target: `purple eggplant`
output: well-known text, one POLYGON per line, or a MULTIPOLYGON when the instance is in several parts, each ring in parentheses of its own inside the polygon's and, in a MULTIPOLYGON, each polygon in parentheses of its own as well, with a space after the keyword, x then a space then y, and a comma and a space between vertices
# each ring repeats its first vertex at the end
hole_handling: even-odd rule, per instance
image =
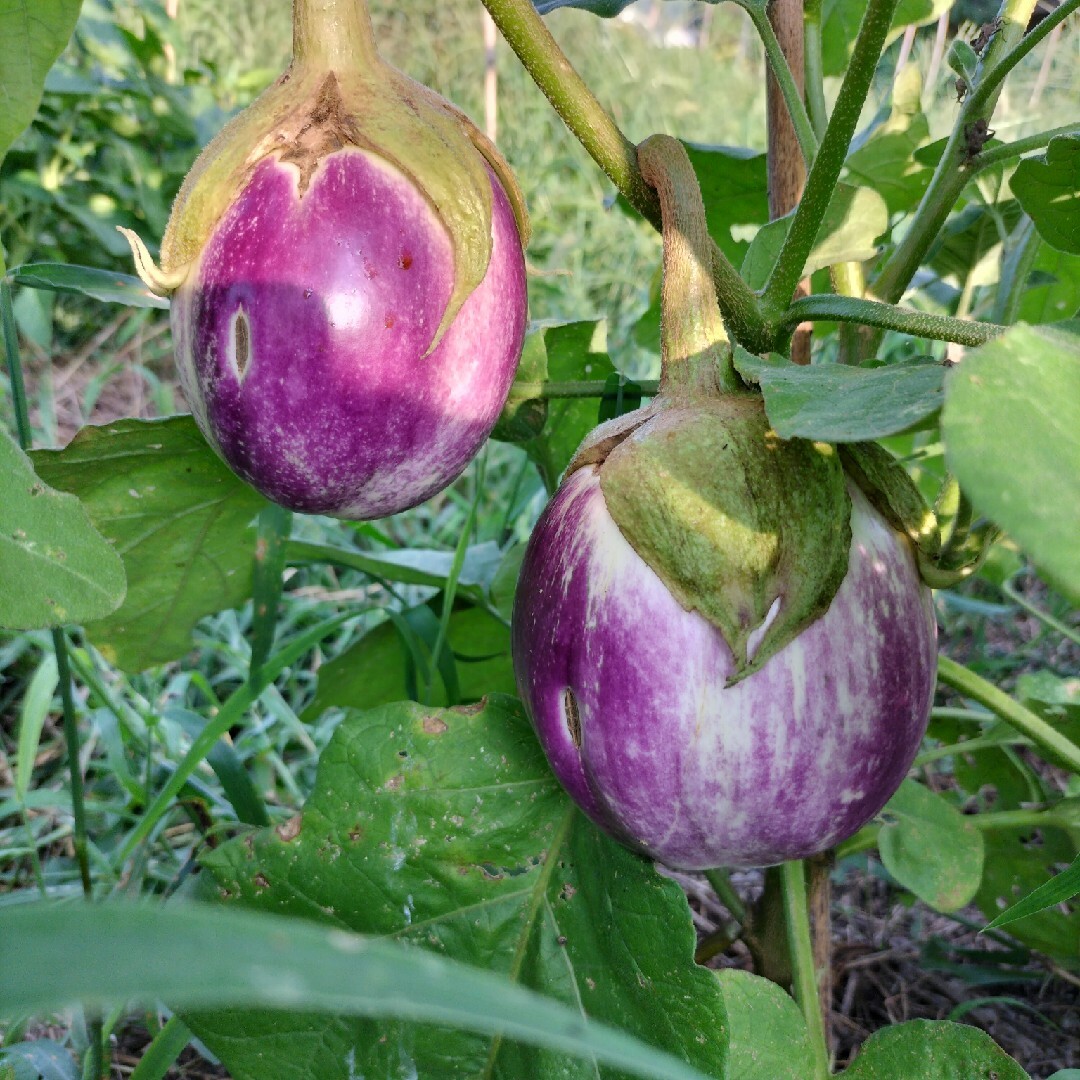
POLYGON ((294 0, 294 61, 283 77, 218 136, 197 160, 179 196, 162 243, 160 271, 133 237, 138 267, 153 288, 171 296, 174 348, 184 393, 205 436, 234 471, 274 501, 295 510, 359 519, 385 516, 415 505, 447 486, 481 448, 506 401, 524 340, 528 312, 523 247, 528 227, 519 190, 497 150, 451 105, 380 60, 361 0, 294 0))
POLYGON ((879 811, 903 780, 924 735, 935 685, 937 625, 907 540, 893 530, 854 486, 850 490, 852 536, 848 570, 827 612, 746 678, 727 686, 738 665, 720 630, 698 612, 683 609, 668 587, 623 536, 606 508, 597 465, 574 471, 545 510, 529 542, 519 581, 513 621, 515 672, 523 699, 552 768, 568 792, 596 823, 630 846, 678 869, 768 865, 820 852, 852 834, 879 811))
POLYGON ((664 239, 660 389, 652 404, 600 427, 587 438, 533 532, 523 561, 511 624, 517 685, 552 768, 570 795, 597 824, 634 849, 678 869, 768 865, 821 852, 852 834, 882 808, 907 773, 926 729, 936 679, 936 627, 929 589, 922 582, 914 545, 889 519, 892 470, 869 451, 853 480, 835 447, 799 439, 781 440, 769 425, 760 393, 737 376, 713 291, 704 207, 692 168, 680 143, 654 136, 638 150, 642 172, 660 194, 664 239))

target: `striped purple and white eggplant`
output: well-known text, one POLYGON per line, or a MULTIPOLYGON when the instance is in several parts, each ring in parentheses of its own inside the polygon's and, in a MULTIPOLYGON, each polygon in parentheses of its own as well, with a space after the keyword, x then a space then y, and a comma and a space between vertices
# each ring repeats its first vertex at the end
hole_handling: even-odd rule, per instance
MULTIPOLYGON (((511 637, 518 687, 553 770, 571 796, 597 824, 631 847, 673 867, 760 866, 810 856, 850 836, 882 808, 908 771, 926 729, 936 677, 936 627, 929 589, 922 583, 912 543, 869 502, 833 445, 776 436, 759 393, 736 373, 712 284, 710 247, 702 198, 686 152, 674 139, 655 135, 639 147, 638 164, 660 197, 664 242, 660 393, 649 405, 597 428, 583 443, 529 540, 516 593, 511 637)), ((859 479, 878 498, 883 466, 866 457, 859 479)))
POLYGON ((925 731, 935 684, 936 630, 929 589, 922 585, 910 546, 852 486, 849 568, 827 611, 750 675, 728 686, 737 666, 721 631, 700 613, 686 610, 618 529, 606 507, 597 464, 574 471, 546 509, 532 535, 521 571, 513 619, 515 669, 519 688, 553 771, 574 800, 597 824, 630 846, 674 868, 768 865, 821 852, 849 836, 880 811, 908 771, 925 731))
POLYGON ((152 286, 170 295, 175 355, 184 392, 203 434, 235 472, 276 502, 295 510, 358 519, 386 516, 426 500, 456 478, 484 443, 505 403, 520 356, 527 320, 524 256, 527 222, 514 178, 494 147, 450 104, 385 64, 375 48, 365 3, 354 0, 294 0, 294 56, 287 73, 211 143, 189 173, 163 238, 160 270, 133 238, 140 270, 152 286))

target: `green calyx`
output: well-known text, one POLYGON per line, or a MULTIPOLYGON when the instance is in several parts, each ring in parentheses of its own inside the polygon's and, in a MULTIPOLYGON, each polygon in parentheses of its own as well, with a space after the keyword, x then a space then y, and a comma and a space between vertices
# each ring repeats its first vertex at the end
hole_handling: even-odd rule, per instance
POLYGON ((355 148, 381 158, 401 171, 425 197, 453 241, 455 276, 451 297, 428 351, 434 348, 474 288, 484 279, 491 253, 492 194, 485 164, 491 167, 514 207, 523 246, 528 241, 528 221, 521 192, 508 166, 492 143, 460 112, 439 96, 385 63, 377 52, 365 0, 293 0, 294 57, 287 71, 248 108, 231 120, 198 156, 177 197, 161 246, 160 269, 154 267, 144 247, 129 235, 140 274, 153 290, 166 294, 179 286, 223 214, 243 189, 255 167, 268 156, 298 167, 301 198, 322 159, 340 149, 355 148))
POLYGON ((854 443, 838 447, 845 472, 892 527, 906 536, 912 544, 921 578, 930 588, 949 588, 974 573, 981 566, 1000 531, 986 520, 973 520, 970 504, 951 477, 943 487, 933 510, 928 506, 905 468, 885 448, 875 443, 854 443))
POLYGON ((754 672, 827 610, 847 571, 850 542, 850 502, 838 457, 832 447, 799 439, 781 440, 771 429, 757 395, 728 395, 692 404, 663 408, 610 451, 599 473, 607 508, 625 536, 685 608, 698 611, 719 629, 734 656, 739 678, 754 672))
POLYGON ((827 610, 848 569, 851 506, 839 457, 833 447, 798 439, 782 440, 770 428, 760 394, 744 385, 735 371, 713 287, 704 212, 699 189, 684 148, 673 139, 655 135, 638 149, 643 176, 659 191, 663 219, 662 370, 659 395, 649 406, 600 426, 589 436, 568 469, 597 465, 607 508, 623 535, 686 609, 698 612, 720 630, 734 657, 736 682, 759 668, 827 610))

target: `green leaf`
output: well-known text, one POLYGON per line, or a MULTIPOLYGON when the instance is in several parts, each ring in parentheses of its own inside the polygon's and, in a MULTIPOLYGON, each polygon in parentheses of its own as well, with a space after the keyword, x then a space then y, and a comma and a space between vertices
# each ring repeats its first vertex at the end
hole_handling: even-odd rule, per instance
POLYGON ((748 248, 747 242, 734 240, 732 226, 761 225, 769 221, 766 154, 745 148, 684 143, 701 187, 710 236, 736 266, 744 259, 748 248))
MULTIPOLYGON (((867 5, 867 0, 824 0, 822 34, 823 72, 829 76, 843 76, 846 72, 850 57, 867 5)), ((934 21, 951 6, 951 0, 900 0, 895 10, 887 43, 896 39, 908 25, 925 25, 934 21)))
POLYGON ((1080 603, 1080 412, 1080 337, 1060 330, 1017 325, 1001 337, 967 354, 963 362, 949 373, 942 422, 947 462, 976 509, 1004 528, 1059 587, 1080 603))
POLYGON ((492 432, 491 438, 509 442, 525 442, 541 434, 547 419, 548 403, 546 399, 535 396, 536 391, 532 388, 539 385, 548 378, 547 357, 544 331, 540 329, 527 333, 514 382, 511 386, 507 401, 492 432))
POLYGON ((953 911, 965 905, 975 896, 982 879, 984 860, 983 834, 950 803, 915 781, 905 780, 881 813, 885 821, 877 838, 883 865, 897 881, 931 906, 940 911, 953 911))
POLYGON ((81 496, 94 523, 122 556, 128 579, 127 599, 117 612, 87 627, 91 640, 111 662, 131 673, 182 656, 190 646, 190 632, 202 616, 240 604, 251 593, 254 535, 247 527, 267 501, 232 474, 206 443, 189 415, 157 420, 123 420, 101 427, 84 427, 64 451, 37 451, 34 459, 42 476, 59 488, 81 496))
POLYGON ((0 162, 14 141, 31 122, 38 110, 46 74, 62 51, 74 30, 82 0, 10 0, 0 8, 0 162))
POLYGON ((43 659, 31 679, 23 697, 18 733, 18 757, 15 772, 15 793, 19 803, 25 803, 39 746, 41 732, 59 682, 57 659, 55 653, 50 653, 43 659))
MULTIPOLYGON (((871 188, 838 183, 818 232, 815 244, 803 269, 804 276, 837 263, 851 261, 859 262, 872 258, 878 251, 876 241, 888 228, 888 210, 883 197, 871 188)), ((764 286, 775 263, 794 216, 794 211, 760 228, 751 245, 741 268, 741 274, 753 289, 759 289, 764 286)))
POLYGON ((943 1021, 918 1020, 882 1028, 865 1042, 854 1063, 843 1074, 845 1080, 1028 1080, 1028 1074, 984 1032, 971 1026, 943 1021))
POLYGON ((874 367, 858 367, 838 364, 798 365, 774 355, 764 360, 736 346, 735 365, 740 374, 761 386, 770 423, 782 438, 800 437, 824 442, 843 443, 874 440, 911 428, 937 411, 942 405, 945 368, 935 361, 917 358, 874 367))
POLYGON ((1034 263, 1028 286, 1020 302, 1017 320, 1029 323, 1051 323, 1073 318, 1080 312, 1080 256, 1069 255, 1058 251, 1046 244, 1041 244, 1034 263))
MULTIPOLYGON (((329 707, 367 709, 410 698, 406 673, 407 647, 391 621, 380 624, 334 659, 320 666, 315 697, 302 714, 307 721, 313 720, 329 707)), ((466 606, 453 611, 449 622, 448 641, 456 662, 460 701, 476 701, 488 693, 515 693, 515 685, 510 653, 509 627, 483 608, 466 606)), ((436 692, 431 704, 442 706, 448 703, 444 682, 437 677, 436 692)))
POLYGON ((139 278, 90 267, 56 263, 23 264, 13 269, 10 276, 14 283, 36 289, 80 294, 105 302, 122 304, 134 307, 169 309, 169 301, 150 292, 139 278))
POLYGON ((0 562, 3 566, 3 586, 0 590, 0 626, 22 630, 57 627, 67 623, 81 623, 106 616, 119 606, 125 595, 124 566, 106 537, 97 530, 88 509, 76 498, 52 489, 39 479, 30 460, 5 431, 0 431, 0 562))
MULTIPOLYGON (((604 325, 596 321, 581 321, 547 327, 542 330, 547 358, 547 378, 553 381, 604 380, 616 370, 603 347, 604 325)), ((525 448, 536 464, 547 486, 553 490, 561 474, 587 433, 596 426, 597 406, 594 399, 561 399, 549 402, 547 423, 541 435, 525 444, 525 448)))
POLYGON ((863 145, 849 155, 846 165, 849 180, 853 183, 874 189, 884 198, 889 214, 907 213, 917 206, 933 174, 933 169, 922 164, 914 156, 915 151, 929 139, 929 124, 921 109, 921 77, 918 67, 908 64, 899 73, 893 89, 892 112, 888 119, 871 133, 863 145))
POLYGON ((715 972, 722 989, 730 1033, 728 1067, 725 1076, 729 1080, 804 1080, 814 1074, 814 1059, 802 1013, 792 997, 772 981, 738 969, 723 969, 715 972))
POLYGON ((987 925, 987 929, 1002 926, 1033 915, 1071 899, 1080 893, 1080 854, 1068 868, 1001 913, 987 925))
MULTIPOLYGON (((485 972, 394 942, 374 940, 292 919, 175 902, 166 907, 105 902, 93 905, 37 903, 6 907, 0 914, 0 1012, 49 1011, 74 1000, 102 1003, 140 999, 149 1004, 160 998, 175 1006, 259 1005, 275 1009, 284 1029, 310 1022, 313 1009, 353 1016, 394 1016, 453 1025, 518 1039, 615 1065, 629 1074, 660 1080, 706 1080, 701 1073, 615 1029, 590 1021, 559 1004, 485 972)), ((320 1048, 285 1044, 253 1075, 305 1077, 355 1076, 344 1059, 335 1062, 335 1072, 312 1072, 320 1048), (278 1059, 291 1055, 304 1063, 295 1073, 280 1072, 278 1059)), ((343 1023, 327 1016, 329 1028, 343 1023)))
POLYGON ((1032 219, 1039 234, 1046 243, 1059 251, 1080 256, 1080 136, 1071 135, 1052 138, 1043 157, 1023 159, 1018 165, 1010 181, 1011 188, 1023 209, 1032 219))
MULTIPOLYGON (((224 844, 203 860, 225 898, 235 903, 383 936, 472 963, 509 980, 546 993, 595 1020, 613 1023, 713 1076, 723 1075, 725 1017, 720 989, 711 972, 693 965, 694 934, 685 897, 677 885, 599 832, 572 806, 551 773, 519 703, 498 695, 475 707, 436 710, 409 703, 346 714, 321 758, 315 787, 301 818, 224 844)), ((220 1057, 236 1080, 346 1080, 348 1060, 356 1073, 384 1077, 406 1067, 418 1076, 587 1077, 624 1075, 486 1037, 410 1025, 252 1012, 186 1016, 193 1031, 220 1057)))

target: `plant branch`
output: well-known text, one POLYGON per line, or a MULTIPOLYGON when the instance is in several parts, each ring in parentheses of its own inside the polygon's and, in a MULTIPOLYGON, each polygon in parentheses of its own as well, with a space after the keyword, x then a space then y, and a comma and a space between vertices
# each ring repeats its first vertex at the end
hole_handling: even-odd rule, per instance
MULTIPOLYGON (((640 174, 635 146, 628 140, 568 60, 529 0, 483 0, 485 6, 513 51, 575 137, 633 207, 658 230, 662 227, 659 199, 640 174)), ((750 351, 764 351, 769 345, 758 299, 715 243, 711 245, 712 271, 724 320, 730 334, 750 351)))
MULTIPOLYGON (((616 393, 609 390, 606 380, 557 381, 552 380, 529 382, 516 382, 512 385, 511 393, 515 400, 528 399, 563 399, 617 397, 616 393)), ((659 386, 659 380, 641 380, 636 383, 644 396, 655 396, 659 386)))
POLYGON ((792 967, 794 996, 802 1011, 806 1024, 814 1062, 814 1080, 827 1080, 830 1074, 824 1022, 819 1000, 818 985, 811 938, 804 866, 800 860, 784 863, 782 869, 784 918, 792 967))
POLYGON ((969 136, 977 124, 990 120, 1004 76, 1046 33, 1039 35, 1047 23, 1080 4, 1080 0, 1068 0, 1027 37, 1021 37, 1037 0, 1005 0, 1002 7, 1003 25, 989 45, 975 85, 964 100, 955 125, 929 184, 902 240, 885 260, 869 291, 878 299, 895 304, 900 300, 967 184, 978 170, 982 154, 970 152, 969 136))
POLYGON ((768 5, 760 0, 732 0, 748 14, 763 44, 769 68, 781 93, 807 169, 812 164, 818 148, 818 140, 806 109, 801 91, 768 15, 768 5))
POLYGON ((940 682, 955 689, 964 696, 983 705, 1001 719, 1031 740, 1047 759, 1080 775, 1080 748, 1043 719, 989 682, 942 654, 938 662, 938 677, 940 682))
POLYGON ((870 88, 898 0, 869 0, 848 70, 843 82, 835 107, 807 180, 804 192, 762 297, 762 308, 767 319, 779 319, 784 315, 799 281, 833 193, 863 106, 870 88))
POLYGON ((1006 326, 931 314, 870 300, 829 294, 816 294, 792 302, 783 316, 781 326, 788 330, 802 321, 833 321, 878 327, 932 340, 950 341, 969 346, 982 345, 1005 332, 1006 326))
POLYGON ((823 80, 822 35, 822 0, 804 0, 804 73, 806 101, 811 124, 819 141, 827 129, 828 117, 824 94, 823 80))
POLYGON ((1073 122, 989 149, 980 154, 975 164, 975 172, 980 173, 995 166, 1007 163, 1031 151, 1045 148, 1053 138, 1080 134, 1080 123, 1073 122))

